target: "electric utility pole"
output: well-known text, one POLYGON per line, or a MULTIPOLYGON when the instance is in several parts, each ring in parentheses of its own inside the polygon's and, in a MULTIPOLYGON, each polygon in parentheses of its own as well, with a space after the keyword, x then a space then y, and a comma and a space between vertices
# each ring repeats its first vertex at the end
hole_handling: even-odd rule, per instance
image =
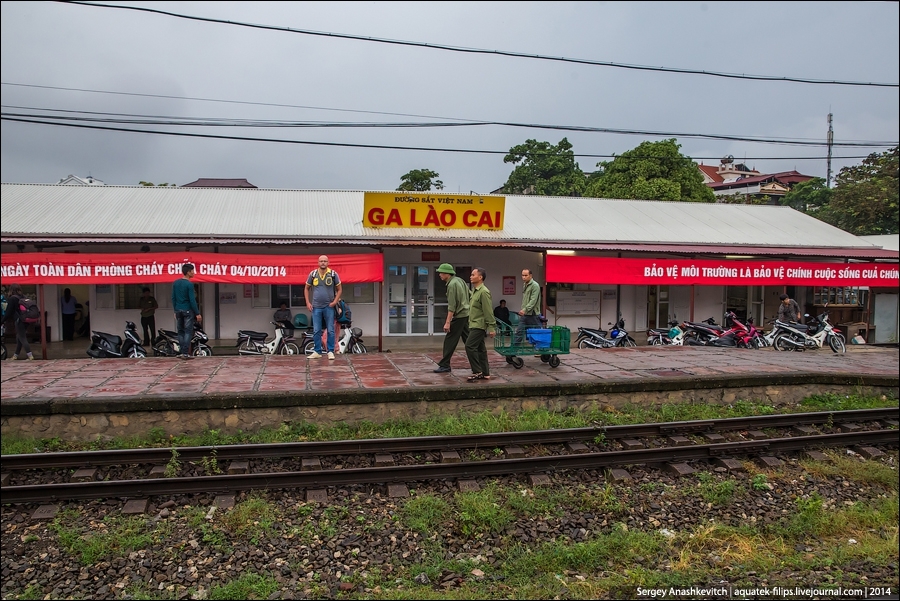
POLYGON ((827 120, 828 122, 827 145, 827 168, 826 187, 831 188, 831 183, 832 169, 831 164, 832 156, 833 136, 832 119, 833 115, 829 112, 827 120))

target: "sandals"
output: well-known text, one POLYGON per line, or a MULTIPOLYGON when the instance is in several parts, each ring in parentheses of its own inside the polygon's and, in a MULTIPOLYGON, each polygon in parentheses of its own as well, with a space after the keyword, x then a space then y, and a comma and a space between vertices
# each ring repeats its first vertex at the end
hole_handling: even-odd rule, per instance
POLYGON ((468 382, 474 382, 478 380, 487 380, 491 379, 491 375, 485 375, 482 373, 478 373, 470 376, 467 379, 468 382))

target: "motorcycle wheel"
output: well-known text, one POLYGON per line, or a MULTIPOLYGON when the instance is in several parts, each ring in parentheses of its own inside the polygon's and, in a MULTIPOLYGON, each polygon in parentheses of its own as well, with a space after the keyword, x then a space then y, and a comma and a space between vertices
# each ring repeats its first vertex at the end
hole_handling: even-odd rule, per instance
POLYGON ((588 339, 584 338, 582 339, 577 341, 577 345, 579 349, 593 348, 593 347, 589 345, 587 340, 588 339))
POLYGON ((618 345, 622 347, 633 348, 637 346, 635 341, 630 337, 626 336, 621 342, 621 343, 618 345))
POLYGON ((842 354, 846 353, 846 346, 842 338, 835 336, 830 336, 828 341, 831 348, 834 353, 842 354))
POLYGON ((364 344, 360 342, 355 342, 351 348, 352 354, 366 354, 367 350, 364 344))
POLYGON ((650 343, 651 346, 662 346, 663 342, 661 338, 653 338, 650 343))
POLYGON ((213 355, 211 348, 208 346, 203 344, 199 344, 193 354, 197 357, 208 357, 213 355))
POLYGON ((5 345, 6 344, 2 344, 0 350, 0 360, 6 360, 7 358, 7 349, 5 345))
POLYGON ((281 350, 281 355, 300 355, 300 349, 297 343, 289 342, 284 344, 281 350))
POLYGON ((785 338, 790 338, 789 334, 785 332, 780 334, 776 336, 773 342, 773 349, 780 351, 794 351, 795 347, 792 345, 785 342, 785 338))
POLYGON ((303 350, 305 355, 308 356, 312 354, 314 352, 315 348, 315 342, 311 340, 304 345, 303 350))
POLYGON ((146 358, 146 353, 138 348, 133 346, 128 353, 128 358, 146 358))
POLYGON ((245 341, 240 345, 239 349, 239 354, 259 354, 254 347, 249 341, 245 341))

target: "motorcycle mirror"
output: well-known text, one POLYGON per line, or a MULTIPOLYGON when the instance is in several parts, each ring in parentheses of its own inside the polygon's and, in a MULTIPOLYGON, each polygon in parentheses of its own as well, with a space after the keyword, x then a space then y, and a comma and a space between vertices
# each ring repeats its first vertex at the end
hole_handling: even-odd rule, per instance
POLYGON ((804 316, 805 317, 807 318, 811 316, 807 313, 805 313, 804 316))

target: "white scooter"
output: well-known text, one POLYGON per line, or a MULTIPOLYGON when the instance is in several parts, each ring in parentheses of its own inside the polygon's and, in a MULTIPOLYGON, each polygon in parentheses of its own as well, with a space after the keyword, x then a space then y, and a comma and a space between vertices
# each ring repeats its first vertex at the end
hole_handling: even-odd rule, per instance
MULTIPOLYGON (((337 354, 362 354, 367 353, 367 349, 362 340, 363 331, 357 327, 351 327, 351 323, 340 323, 340 332, 337 338, 336 345, 336 350, 337 354)), ((309 328, 304 334, 301 344, 304 354, 308 356, 314 352, 315 348, 315 342, 312 335, 312 328, 309 328)))
POLYGON ((275 327, 275 337, 267 343, 268 333, 245 330, 239 330, 237 344, 240 355, 268 355, 272 354, 291 355, 300 355, 300 347, 294 342, 293 333, 293 325, 288 322, 271 322, 275 327))
MULTIPOLYGON (((846 352, 846 346, 843 334, 831 325, 828 319, 828 313, 827 309, 816 318, 811 325, 805 325, 793 322, 776 321, 776 334, 773 343, 775 349, 781 351, 789 351, 822 348, 826 342, 833 352, 841 354, 846 352)), ((809 318, 809 313, 803 316, 809 318)))
POLYGON ((341 324, 341 335, 338 344, 338 353, 342 354, 346 353, 359 354, 367 353, 367 350, 362 340, 363 331, 358 327, 353 327, 349 324, 341 324))

